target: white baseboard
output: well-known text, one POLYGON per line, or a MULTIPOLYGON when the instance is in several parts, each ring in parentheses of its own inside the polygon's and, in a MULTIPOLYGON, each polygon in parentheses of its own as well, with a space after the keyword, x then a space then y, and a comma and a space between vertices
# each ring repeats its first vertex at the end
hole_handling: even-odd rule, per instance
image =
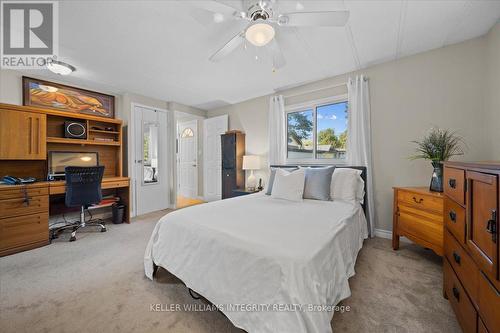
POLYGON ((374 234, 376 237, 388 239, 392 239, 392 231, 380 229, 375 228, 374 230, 374 234))
MULTIPOLYGON (((375 228, 374 231, 375 238, 376 237, 387 239, 392 239, 392 231, 388 230, 380 229, 375 228)), ((405 237, 401 236, 400 239, 400 241, 408 243, 411 243, 411 241, 405 237)))

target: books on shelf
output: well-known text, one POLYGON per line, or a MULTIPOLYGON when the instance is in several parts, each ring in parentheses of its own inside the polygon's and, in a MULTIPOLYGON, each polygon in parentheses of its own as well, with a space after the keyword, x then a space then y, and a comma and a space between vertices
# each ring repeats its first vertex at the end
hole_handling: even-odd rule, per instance
POLYGON ((111 195, 109 196, 104 196, 100 203, 89 206, 89 209, 95 209, 99 208, 108 207, 112 205, 112 204, 120 201, 120 197, 119 197, 111 195))
POLYGON ((94 141, 107 142, 112 142, 116 141, 112 138, 111 138, 96 137, 95 136, 94 141))

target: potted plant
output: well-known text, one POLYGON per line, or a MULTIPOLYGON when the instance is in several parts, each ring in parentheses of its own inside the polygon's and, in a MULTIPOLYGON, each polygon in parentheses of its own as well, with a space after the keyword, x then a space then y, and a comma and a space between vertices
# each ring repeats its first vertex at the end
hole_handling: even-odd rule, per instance
POLYGON ((430 160, 434 169, 433 172, 430 185, 430 191, 443 192, 443 162, 449 160, 452 156, 464 155, 464 143, 462 137, 458 135, 454 132, 447 129, 442 129, 434 127, 429 132, 421 141, 411 141, 417 145, 416 149, 417 154, 410 157, 410 159, 425 159, 430 160))

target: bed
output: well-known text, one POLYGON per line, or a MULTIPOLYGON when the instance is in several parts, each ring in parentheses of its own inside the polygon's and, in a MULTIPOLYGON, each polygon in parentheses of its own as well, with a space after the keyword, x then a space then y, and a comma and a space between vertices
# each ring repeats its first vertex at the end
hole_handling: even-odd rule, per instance
POLYGON ((188 287, 208 300, 224 313, 234 325, 249 332, 331 332, 330 323, 335 305, 351 295, 348 280, 353 275, 357 255, 368 235, 368 229, 363 205, 354 202, 307 200, 297 202, 275 199, 262 193, 255 194, 218 201, 172 212, 160 219, 155 228, 146 249, 144 260, 146 276, 152 279, 157 266, 162 267, 182 280, 188 287))

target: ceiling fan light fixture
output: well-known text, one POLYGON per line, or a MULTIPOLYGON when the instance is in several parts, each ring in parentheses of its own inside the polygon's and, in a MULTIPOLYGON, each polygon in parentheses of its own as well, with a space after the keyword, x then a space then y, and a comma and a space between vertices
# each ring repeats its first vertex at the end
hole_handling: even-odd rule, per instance
POLYGON ((68 75, 75 71, 76 69, 75 67, 63 62, 54 60, 50 60, 52 61, 47 62, 46 67, 52 72, 56 74, 63 75, 68 75))
POLYGON ((274 38, 275 34, 275 30, 269 23, 256 23, 252 25, 247 29, 245 33, 245 37, 249 42, 258 47, 264 46, 270 42, 274 38))

